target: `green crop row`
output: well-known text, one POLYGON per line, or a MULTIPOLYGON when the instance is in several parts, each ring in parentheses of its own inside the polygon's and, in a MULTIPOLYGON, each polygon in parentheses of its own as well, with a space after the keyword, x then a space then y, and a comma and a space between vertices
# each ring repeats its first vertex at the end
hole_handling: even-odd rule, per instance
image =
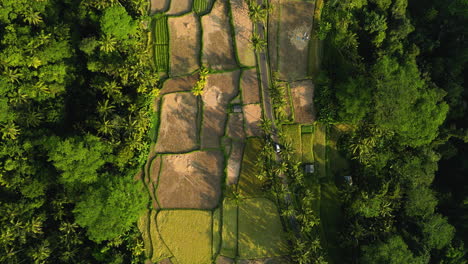
POLYGON ((194 0, 193 9, 193 11, 197 14, 202 14, 207 12, 209 7, 209 4, 210 0, 194 0))
POLYGON ((169 43, 169 36, 168 23, 167 16, 160 16, 153 19, 154 27, 154 43, 157 44, 163 44, 168 45, 169 43))
POLYGON ((166 43, 166 45, 156 45, 158 44, 154 45, 154 56, 156 68, 158 72, 166 72, 168 71, 169 59, 169 47, 166 43))

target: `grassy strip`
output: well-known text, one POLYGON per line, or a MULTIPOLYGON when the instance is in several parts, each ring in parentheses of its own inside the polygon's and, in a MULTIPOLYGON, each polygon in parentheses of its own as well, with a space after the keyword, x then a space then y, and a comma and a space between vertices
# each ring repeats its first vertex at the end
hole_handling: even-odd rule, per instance
POLYGON ((327 176, 326 167, 326 126, 323 124, 317 123, 315 129, 313 148, 314 157, 315 161, 315 173, 318 174, 318 178, 322 178, 327 176))
POLYGON ((338 178, 349 174, 349 164, 348 162, 339 151, 337 145, 341 132, 338 127, 334 125, 330 127, 329 132, 327 135, 327 166, 328 164, 327 171, 327 177, 332 180, 338 179, 338 178))
POLYGON ((313 163, 314 161, 313 148, 314 133, 303 133, 301 134, 302 148, 302 162, 307 163, 313 163))
POLYGON ((220 251, 221 241, 221 229, 222 225, 221 220, 221 209, 217 207, 213 213, 212 236, 213 234, 212 243, 212 256, 215 257, 218 253, 220 251))
POLYGON ((284 134, 287 141, 290 142, 293 150, 293 156, 298 160, 302 160, 302 151, 301 132, 301 128, 299 124, 294 124, 290 125, 283 125, 282 129, 284 134))
POLYGON ((152 262, 157 262, 166 258, 168 258, 172 256, 172 255, 170 251, 166 246, 159 233, 156 221, 156 211, 152 209, 150 219, 150 231, 151 239, 152 251, 153 253, 151 259, 152 262))
POLYGON ((262 186, 263 182, 258 179, 257 175, 259 174, 260 170, 256 164, 257 158, 260 151, 262 147, 262 141, 258 138, 247 138, 246 144, 243 155, 240 174, 238 184, 238 192, 242 195, 246 197, 261 196, 262 190, 262 186))
POLYGON ((137 224, 139 230, 142 235, 143 241, 144 243, 145 255, 148 259, 152 257, 152 244, 150 234, 150 212, 148 209, 139 219, 137 224))
POLYGON ((241 201, 239 207, 239 259, 254 259, 285 255, 289 252, 288 251, 286 236, 282 226, 276 205, 271 201, 265 198, 255 198, 251 199, 246 199, 241 201))
POLYGON ((222 244, 220 254, 227 257, 234 258, 237 256, 238 244, 238 223, 237 221, 238 207, 235 201, 226 199, 223 203, 223 214, 222 220, 223 224, 222 229, 222 244))
POLYGON ((339 239, 340 227, 342 225, 341 221, 342 217, 341 212, 341 203, 339 199, 339 192, 336 186, 332 181, 329 181, 321 184, 320 214, 322 234, 322 240, 323 244, 327 250, 331 263, 343 263, 340 259, 340 251, 338 237, 339 239))
POLYGON ((161 236, 166 244, 171 249, 177 264, 200 264, 211 263, 212 255, 211 253, 212 249, 212 217, 211 212, 198 210, 161 210, 157 217, 157 222, 161 236))

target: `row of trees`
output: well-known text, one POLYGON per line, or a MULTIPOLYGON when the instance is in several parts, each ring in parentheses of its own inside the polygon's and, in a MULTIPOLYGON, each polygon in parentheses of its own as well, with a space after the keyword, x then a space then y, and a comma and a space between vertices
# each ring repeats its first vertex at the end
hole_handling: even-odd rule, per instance
POLYGON ((149 146, 148 132, 150 124, 152 99, 158 92, 158 76, 153 71, 147 47, 148 20, 145 16, 147 5, 146 1, 96 1, 76 0, 64 1, 48 0, 44 1, 2 0, 0 4, 0 183, 0 263, 32 262, 37 263, 141 263, 143 245, 135 225, 138 215, 148 206, 148 196, 133 179, 146 157, 149 146))
MULTIPOLYGON (((438 194, 434 190, 433 180, 449 138, 465 139, 464 130, 449 124, 452 117, 460 119, 460 110, 463 106, 462 80, 461 75, 466 64, 467 50, 460 34, 467 31, 463 26, 466 20, 466 1, 419 1, 415 1, 409 10, 407 0, 349 0, 326 2, 318 35, 327 39, 323 71, 316 79, 318 85, 316 101, 320 121, 329 123, 342 122, 350 124, 355 128, 341 139, 342 150, 353 162, 354 185, 346 193, 344 207, 346 228, 343 234, 342 245, 350 263, 463 263, 465 249, 461 238, 438 207, 438 194), (454 45, 461 58, 454 58, 452 53, 434 50, 454 45), (444 23, 457 28, 444 28, 444 23), (458 38, 456 43, 443 43, 458 38), (433 28, 443 28, 442 34, 433 28), (437 52, 438 59, 431 58, 437 52)), ((451 176, 441 175, 442 179, 451 176)))

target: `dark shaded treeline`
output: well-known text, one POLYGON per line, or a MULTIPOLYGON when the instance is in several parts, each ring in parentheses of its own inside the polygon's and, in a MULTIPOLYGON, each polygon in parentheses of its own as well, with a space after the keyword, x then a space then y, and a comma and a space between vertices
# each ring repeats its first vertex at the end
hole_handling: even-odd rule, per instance
POLYGON ((316 100, 320 120, 331 123, 347 123, 354 127, 353 132, 344 135, 341 140, 342 151, 352 160, 354 185, 343 189, 345 220, 345 226, 342 232, 342 247, 349 263, 466 263, 467 177, 467 120, 466 65, 468 57, 467 32, 468 2, 461 0, 446 1, 368 0, 347 0, 343 1, 328 1, 325 5, 318 35, 325 39, 324 71, 317 78, 318 86, 316 100))
POLYGON ((88 0, 46 1, 2 0, 0 4, 0 251, 0 263, 140 263, 143 256, 143 245, 135 225, 138 215, 148 205, 148 197, 133 179, 146 157, 149 144, 148 132, 151 121, 151 100, 157 93, 158 77, 152 69, 147 45, 146 1, 92 1, 88 0))

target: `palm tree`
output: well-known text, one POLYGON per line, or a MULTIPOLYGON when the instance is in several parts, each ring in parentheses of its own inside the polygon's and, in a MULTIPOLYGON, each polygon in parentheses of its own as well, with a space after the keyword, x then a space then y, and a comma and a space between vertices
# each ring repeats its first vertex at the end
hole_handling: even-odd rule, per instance
POLYGON ((23 75, 23 74, 18 72, 18 69, 11 69, 7 67, 6 68, 3 73, 7 78, 7 80, 11 83, 19 83, 20 79, 23 75))
POLYGON ((24 21, 31 25, 36 25, 42 22, 43 21, 41 15, 40 17, 40 12, 36 12, 31 8, 29 8, 24 14, 23 12, 24 20, 24 21))
POLYGON ((260 37, 256 34, 254 33, 252 36, 251 40, 252 44, 252 47, 254 51, 259 52, 265 50, 267 44, 266 40, 260 37))
POLYGON ((103 117, 107 117, 108 115, 112 114, 113 111, 115 107, 112 103, 110 103, 108 99, 103 100, 105 101, 98 102, 97 110, 99 115, 103 117))
POLYGON ((256 0, 252 0, 250 1, 249 2, 249 14, 250 18, 253 23, 262 22, 266 20, 269 10, 265 7, 263 5, 259 5, 254 1, 256 0))
POLYGON ((112 52, 116 50, 117 40, 113 37, 109 35, 106 34, 102 40, 100 42, 100 50, 106 53, 108 53, 112 52))
POLYGON ((14 140, 16 139, 20 132, 20 130, 17 125, 12 122, 9 122, 5 124, 0 128, 0 132, 2 133, 2 139, 6 139, 8 138, 14 140))
POLYGON ((99 123, 98 129, 98 133, 100 134, 112 136, 115 128, 111 121, 104 119, 103 121, 99 123))

